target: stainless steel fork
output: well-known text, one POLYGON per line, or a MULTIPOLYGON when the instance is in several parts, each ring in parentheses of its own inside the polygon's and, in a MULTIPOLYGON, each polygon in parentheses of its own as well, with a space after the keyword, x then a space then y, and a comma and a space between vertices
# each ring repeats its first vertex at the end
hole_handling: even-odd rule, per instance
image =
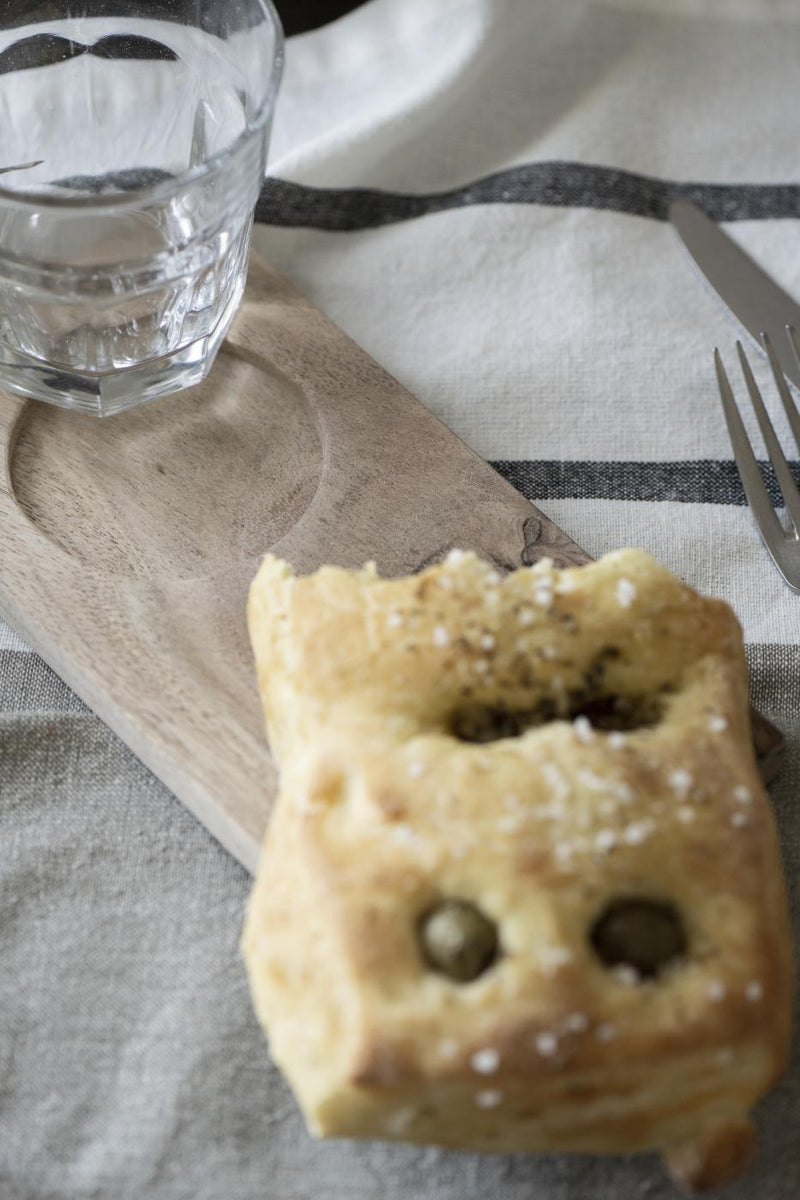
MULTIPOLYGON (((784 580, 793 591, 800 592, 800 494, 760 393, 741 342, 736 343, 743 375, 765 444, 792 526, 791 531, 784 528, 774 510, 738 408, 718 348, 714 354, 719 391, 735 458, 748 502, 765 545, 784 580)), ((761 338, 795 442, 800 454, 800 417, 769 335, 763 332, 761 338)), ((786 326, 786 334, 800 368, 800 339, 794 327, 786 326)))

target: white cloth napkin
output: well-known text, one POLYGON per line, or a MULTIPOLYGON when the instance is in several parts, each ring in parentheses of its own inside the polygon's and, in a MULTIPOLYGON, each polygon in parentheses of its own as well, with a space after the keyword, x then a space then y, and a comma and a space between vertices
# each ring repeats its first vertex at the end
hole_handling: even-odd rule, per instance
MULTIPOLYGON (((255 245, 486 459, 538 464, 511 477, 593 555, 631 543, 648 549, 695 586, 732 602, 751 642, 800 642, 800 605, 769 564, 747 508, 726 501, 741 494, 718 398, 710 353, 719 345, 734 373, 736 329, 712 296, 699 284, 668 223, 638 215, 652 189, 629 175, 654 177, 657 193, 688 182, 727 185, 714 204, 738 218, 729 231, 791 292, 800 297, 800 191, 775 200, 776 219, 747 220, 771 200, 745 184, 783 184, 798 177, 800 133, 796 116, 800 11, 796 5, 677 3, 541 3, 528 0, 376 1, 329 29, 294 40, 275 129, 271 173, 318 188, 369 188, 423 196, 460 188, 463 206, 359 232, 258 228, 255 245), (563 163, 551 203, 519 202, 546 191, 542 164, 563 163), (480 200, 487 176, 508 169, 489 204, 480 200), (582 191, 579 172, 586 163, 601 168, 582 191), (541 169, 529 182, 529 163, 541 169)), ((776 426, 792 447, 782 414, 776 409, 776 426)), ((391 198, 372 202, 391 214, 391 198)))
MULTIPOLYGON (((594 554, 630 543, 650 550, 694 585, 731 600, 743 621, 750 647, 756 701, 789 733, 789 758, 775 793, 796 924, 800 928, 797 710, 800 670, 800 605, 769 564, 741 495, 710 367, 714 344, 733 365, 734 327, 691 271, 664 216, 669 196, 687 184, 787 289, 800 297, 798 126, 800 13, 795 0, 373 0, 334 26, 291 40, 255 245, 454 429, 594 554)), ((402 1147, 311 1143, 279 1074, 271 1068, 249 1007, 236 941, 249 880, 200 827, 6 627, 0 626, 0 1196, 268 1200, 603 1200, 673 1196, 655 1161, 473 1156, 402 1147)), ((752 1175, 729 1189, 730 1200, 785 1200, 800 1193, 800 1063, 759 1111, 763 1153, 752 1175)))

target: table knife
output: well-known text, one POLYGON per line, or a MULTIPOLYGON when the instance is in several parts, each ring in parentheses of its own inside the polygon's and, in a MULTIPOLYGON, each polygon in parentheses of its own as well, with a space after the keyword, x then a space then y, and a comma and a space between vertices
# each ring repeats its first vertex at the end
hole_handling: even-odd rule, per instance
POLYGON ((777 353, 783 373, 800 390, 800 367, 785 332, 787 325, 800 330, 800 306, 714 222, 696 205, 685 199, 678 199, 670 206, 669 219, 703 278, 759 351, 764 353, 761 337, 765 331, 769 334, 777 353))

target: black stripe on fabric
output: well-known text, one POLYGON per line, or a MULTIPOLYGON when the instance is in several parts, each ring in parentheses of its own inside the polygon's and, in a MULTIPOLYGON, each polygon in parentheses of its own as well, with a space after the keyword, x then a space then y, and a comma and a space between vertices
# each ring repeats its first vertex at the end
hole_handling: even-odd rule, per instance
MULTIPOLYGON (((27 713, 45 716, 62 714, 86 716, 91 712, 36 654, 28 651, 0 650, 0 743, 4 731, 12 728, 2 718, 27 713)), ((792 722, 796 719, 798 688, 800 684, 800 647, 796 645, 752 644, 747 648, 753 679, 753 700, 761 710, 772 718, 792 722)))
MULTIPOLYGON (((702 460, 667 462, 527 460, 492 462, 493 467, 530 500, 564 499, 613 500, 746 505, 746 499, 737 468, 733 460, 702 460)), ((778 507, 782 502, 775 474, 770 464, 761 461, 762 475, 772 502, 778 507)), ((796 481, 800 486, 800 462, 794 461, 790 465, 796 481)))
MULTIPOLYGON (((797 698, 800 691, 800 646, 793 644, 756 643, 746 647, 751 673, 751 700, 759 710, 781 725, 788 732, 796 728, 797 698)), ((795 798, 798 780, 796 776, 792 781, 794 794, 787 798, 795 821, 797 811, 795 798)), ((797 755, 798 743, 793 735, 786 748, 797 755)))
POLYGON ((603 166, 564 161, 550 161, 516 166, 481 178, 469 184, 448 191, 416 194, 361 188, 332 189, 311 187, 274 177, 266 178, 256 209, 257 222, 286 227, 307 227, 336 231, 354 231, 373 228, 447 210, 482 204, 523 204, 608 210, 665 221, 672 201, 681 196, 696 202, 715 222, 800 217, 800 184, 716 184, 672 181, 603 166))

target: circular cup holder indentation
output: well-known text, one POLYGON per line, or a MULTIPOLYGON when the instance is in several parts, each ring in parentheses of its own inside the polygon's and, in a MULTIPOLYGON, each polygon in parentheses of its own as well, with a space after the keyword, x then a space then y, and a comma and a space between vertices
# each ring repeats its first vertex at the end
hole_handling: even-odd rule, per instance
POLYGON ((208 379, 197 387, 103 420, 36 402, 28 403, 20 418, 11 463, 12 486, 17 503, 36 527, 71 557, 112 574, 156 578, 195 578, 210 575, 222 566, 261 555, 295 525, 311 502, 319 482, 322 460, 317 422, 300 390, 272 369, 222 351, 208 379))

